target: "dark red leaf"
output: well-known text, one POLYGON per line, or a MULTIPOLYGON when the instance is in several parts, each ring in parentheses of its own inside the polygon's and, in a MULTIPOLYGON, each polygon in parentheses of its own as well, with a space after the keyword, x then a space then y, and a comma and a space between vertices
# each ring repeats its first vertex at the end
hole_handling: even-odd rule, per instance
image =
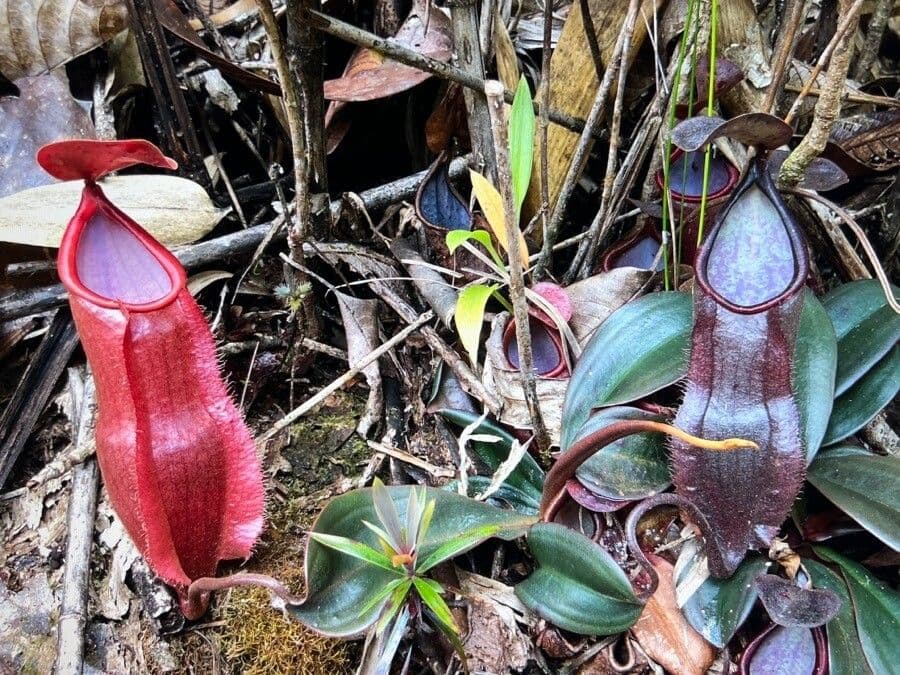
POLYGON ((825 624, 837 615, 841 607, 841 600, 832 590, 801 587, 791 580, 771 574, 762 574, 756 578, 755 583, 761 600, 773 621, 781 626, 814 628, 825 624))
POLYGON ((793 129, 781 119, 764 113, 746 113, 727 120, 717 117, 698 116, 683 121, 672 130, 671 137, 676 146, 686 151, 698 150, 715 139, 724 136, 732 138, 746 145, 774 149, 789 142, 793 134, 793 129))

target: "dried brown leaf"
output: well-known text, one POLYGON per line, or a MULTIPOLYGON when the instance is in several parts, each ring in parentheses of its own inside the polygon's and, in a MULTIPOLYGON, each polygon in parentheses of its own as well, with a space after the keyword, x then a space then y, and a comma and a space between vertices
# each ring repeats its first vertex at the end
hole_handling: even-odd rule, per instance
MULTIPOLYGON (((367 357, 369 353, 379 346, 378 300, 358 298, 339 292, 335 292, 343 321, 347 346, 349 364, 354 367, 367 357)), ((376 361, 366 366, 362 371, 369 387, 369 394, 365 412, 358 421, 357 430, 361 436, 365 437, 370 429, 380 421, 384 403, 380 365, 376 361)))
POLYGON ((584 345, 599 325, 613 312, 638 294, 652 276, 651 272, 634 268, 618 268, 591 277, 571 285, 566 288, 572 307, 572 316, 569 322, 571 328, 580 344, 584 345))
POLYGON ((127 6, 125 0, 0 0, 0 73, 11 80, 43 73, 63 64, 109 40, 128 25, 127 6))
POLYGON ((709 669, 716 657, 716 649, 691 627, 676 604, 672 565, 661 557, 650 555, 650 559, 659 576, 659 584, 656 591, 648 601, 638 621, 632 629, 633 634, 649 656, 663 666, 667 671, 684 675, 701 675, 709 669))
POLYGON ((892 169, 900 165, 900 108, 891 110, 857 115, 839 120, 832 131, 826 152, 845 169, 842 159, 856 164, 860 164, 870 170, 881 171, 892 169))
MULTIPOLYGON (((386 58, 371 50, 357 50, 352 56, 343 76, 324 83, 324 98, 334 101, 365 101, 384 98, 409 89, 429 78, 431 74, 386 58)), ((396 43, 415 50, 424 55, 444 62, 448 61, 452 52, 452 29, 449 19, 433 4, 426 24, 420 10, 415 7, 400 28, 394 39, 396 43)))
POLYGON ((755 112, 742 114, 727 120, 717 117, 698 116, 688 119, 680 123, 671 133, 673 144, 686 151, 696 151, 717 138, 724 136, 734 139, 746 145, 761 146, 771 150, 787 143, 793 135, 793 128, 778 117, 764 113, 755 112))

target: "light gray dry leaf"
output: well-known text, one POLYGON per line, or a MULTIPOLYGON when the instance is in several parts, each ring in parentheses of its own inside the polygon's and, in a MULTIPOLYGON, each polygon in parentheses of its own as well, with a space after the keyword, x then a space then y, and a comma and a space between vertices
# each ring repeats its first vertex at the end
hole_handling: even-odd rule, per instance
MULTIPOLYGON (((357 298, 337 291, 336 294, 345 331, 349 364, 353 368, 379 346, 378 300, 357 298)), ((366 437, 369 431, 381 418, 384 402, 380 368, 377 360, 367 366, 363 370, 369 389, 369 393, 365 411, 357 425, 357 431, 362 437, 366 437)))
POLYGON ((99 614, 108 619, 115 620, 121 619, 127 614, 134 595, 125 583, 126 577, 140 554, 126 534, 120 521, 113 516, 107 500, 105 498, 98 509, 110 525, 99 536, 100 543, 113 553, 108 575, 100 582, 98 596, 99 614))
POLYGON ((70 94, 68 80, 63 70, 52 73, 18 80, 16 84, 20 91, 20 97, 0 98, 0 198, 26 189, 55 182, 53 178, 38 165, 35 158, 37 150, 45 144, 63 138, 95 138, 94 126, 87 112, 70 94))
POLYGON ((447 327, 452 327, 452 319, 454 314, 459 293, 457 289, 450 285, 431 263, 427 263, 411 241, 398 237, 391 244, 391 250, 409 274, 417 290, 436 314, 447 327))
POLYGON ((56 653, 54 627, 50 617, 57 605, 45 573, 38 573, 27 580, 19 592, 10 591, 0 580, 0 637, 0 672, 51 672, 56 653))
POLYGON ((602 322, 617 309, 634 297, 644 288, 651 276, 651 272, 634 268, 627 267, 615 269, 593 276, 568 286, 566 290, 572 305, 572 315, 569 324, 579 343, 583 346, 602 322))
MULTIPOLYGON (((510 369, 503 347, 503 331, 509 319, 509 313, 503 312, 495 317, 492 323, 490 336, 486 344, 487 354, 481 380, 487 389, 496 393, 502 398, 504 405, 498 420, 517 428, 530 428, 532 423, 525 400, 519 369, 510 369)), ((560 440, 562 408, 569 379, 539 378, 535 382, 539 404, 552 445, 558 445, 560 440)))
MULTIPOLYGON (((187 179, 165 175, 131 175, 110 177, 99 183, 110 200, 165 245, 176 246, 196 241, 212 230, 224 214, 223 210, 217 209, 201 186, 187 179)), ((25 190, 0 199, 0 241, 37 246, 58 247, 65 227, 80 202, 83 185, 81 181, 67 181, 25 190)))
POLYGON ((61 65, 109 40, 128 25, 127 3, 123 0, 0 0, 0 71, 10 80, 14 81, 22 77, 38 75, 61 65))
POLYGON ((233 278, 233 273, 222 270, 207 270, 193 275, 187 280, 187 288, 191 295, 196 296, 203 290, 210 285, 218 281, 233 278))

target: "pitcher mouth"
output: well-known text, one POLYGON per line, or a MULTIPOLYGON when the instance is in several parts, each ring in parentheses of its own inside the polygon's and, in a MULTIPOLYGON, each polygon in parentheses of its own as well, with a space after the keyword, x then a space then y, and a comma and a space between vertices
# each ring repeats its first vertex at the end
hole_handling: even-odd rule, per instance
POLYGON ((70 292, 94 304, 111 309, 124 309, 137 312, 152 311, 170 305, 185 286, 186 274, 180 262, 164 247, 128 216, 110 203, 96 183, 88 182, 83 190, 81 203, 66 230, 59 252, 58 266, 60 277, 70 292))

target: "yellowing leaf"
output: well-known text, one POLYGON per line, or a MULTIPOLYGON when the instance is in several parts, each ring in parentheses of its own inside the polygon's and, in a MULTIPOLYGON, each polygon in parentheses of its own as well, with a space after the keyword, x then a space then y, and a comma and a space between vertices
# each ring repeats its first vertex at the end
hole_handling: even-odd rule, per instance
MULTIPOLYGON (((482 175, 470 170, 470 176, 474 193, 481 207, 490 226, 502 247, 508 251, 507 228, 501 195, 493 185, 482 175)), ((523 267, 527 269, 529 265, 529 257, 527 245, 521 230, 516 226, 517 233, 519 240, 519 249, 523 267)))
POLYGON ((459 292, 454 319, 457 330, 463 345, 467 351, 473 365, 477 363, 479 345, 486 303, 497 286, 491 285, 475 284, 464 288, 459 292))

